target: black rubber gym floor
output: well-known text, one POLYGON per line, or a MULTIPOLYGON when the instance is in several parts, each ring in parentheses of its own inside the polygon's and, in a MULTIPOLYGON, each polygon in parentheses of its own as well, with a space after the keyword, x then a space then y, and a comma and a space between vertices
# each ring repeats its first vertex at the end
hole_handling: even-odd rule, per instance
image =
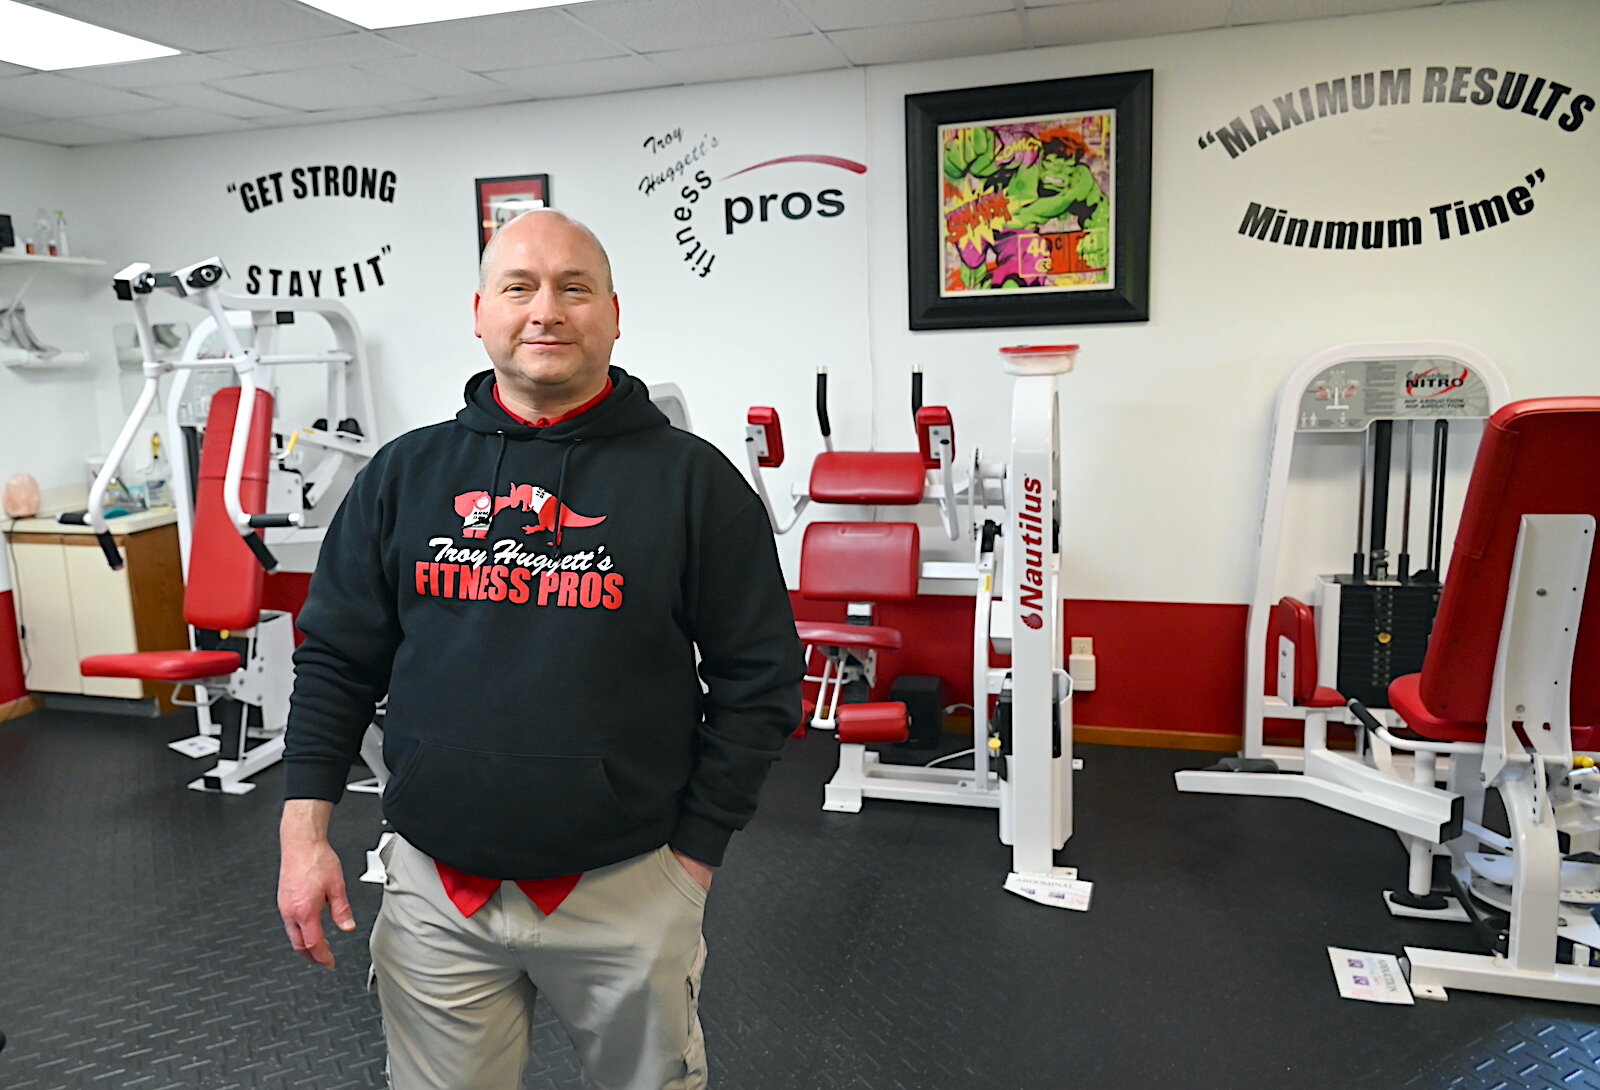
MULTIPOLYGON (((1177 794, 1170 773, 1209 762, 1207 754, 1080 746, 1076 834, 1061 857, 1096 886, 1086 915, 1035 905, 1000 889, 1010 854, 997 840, 993 813, 871 801, 859 816, 822 813, 819 800, 835 756, 831 737, 795 740, 769 780, 758 819, 735 840, 710 898, 703 1016, 717 1090, 1056 1090, 1063 1087, 1338 1088, 1600 1087, 1600 1010, 1458 992, 1447 1002, 1390 1007, 1340 1000, 1328 966, 1327 945, 1398 953, 1402 944, 1470 947, 1466 928, 1391 919, 1378 893, 1403 875, 1403 854, 1391 833, 1302 802, 1177 794)), ((208 796, 182 788, 201 768, 162 745, 191 731, 183 716, 146 720, 47 711, 0 725, 0 1028, 10 1039, 0 1058, 3 1090, 382 1087, 382 1050, 375 999, 365 992, 365 939, 381 893, 353 880, 379 829, 376 798, 351 795, 337 810, 331 835, 349 870, 360 933, 336 938, 337 970, 320 972, 290 953, 274 908, 279 770, 265 772, 249 797, 208 796)), ((526 1088, 576 1090, 582 1084, 557 1022, 544 1010, 526 1088)))

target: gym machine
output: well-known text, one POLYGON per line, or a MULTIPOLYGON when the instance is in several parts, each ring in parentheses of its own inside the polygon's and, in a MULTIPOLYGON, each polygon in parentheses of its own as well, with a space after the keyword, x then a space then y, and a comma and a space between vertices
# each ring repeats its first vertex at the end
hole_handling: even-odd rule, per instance
POLYGON ((1007 888, 1045 904, 1086 909, 1090 884, 1077 882, 1076 868, 1056 867, 1053 856, 1072 834, 1071 679, 1063 668, 1062 602, 1058 587, 1060 543, 1058 378, 1075 364, 1077 346, 1027 346, 1001 349, 1005 370, 1013 376, 1010 463, 986 463, 975 451, 965 482, 954 480, 954 432, 948 408, 921 405, 921 372, 913 373, 913 408, 920 450, 908 454, 834 451, 827 417, 825 372, 818 381, 818 418, 826 449, 816 460, 807 486, 795 485, 793 511, 781 519, 774 511, 760 472, 783 464, 782 427, 773 408, 755 407, 748 416, 747 449, 753 478, 777 533, 791 530, 808 502, 938 506, 942 526, 951 541, 967 537, 974 549, 973 563, 920 562, 920 533, 915 523, 814 523, 807 527, 801 558, 801 596, 847 601, 847 625, 798 622, 809 666, 819 652, 823 669, 806 677, 819 685, 811 726, 838 731, 840 766, 824 791, 824 809, 857 813, 866 798, 996 808, 1001 842, 1013 848, 1007 888), (868 745, 905 741, 908 714, 904 703, 866 701, 876 677, 876 653, 900 647, 900 632, 873 624, 872 602, 914 598, 919 578, 968 580, 976 589, 973 640, 973 768, 912 766, 884 763, 868 745), (993 666, 994 656, 1008 654, 1010 667, 993 666), (968 516, 960 521, 957 506, 965 502, 968 516))
POLYGON ((140 395, 92 486, 85 515, 113 569, 122 563, 103 514, 106 491, 159 396, 163 377, 176 373, 167 401, 166 449, 186 454, 172 459, 172 490, 182 548, 192 651, 166 654, 237 656, 239 668, 195 676, 206 664, 217 670, 233 660, 189 658, 158 663, 135 656, 98 656, 85 670, 159 670, 154 678, 194 685, 199 734, 170 744, 189 757, 221 755, 215 768, 189 784, 192 789, 243 795, 254 788, 249 778, 280 759, 292 680, 293 624, 289 613, 231 601, 237 594, 235 563, 241 543, 256 564, 253 602, 259 603, 260 573, 279 569, 273 546, 318 544, 352 477, 375 453, 368 367, 358 328, 348 310, 334 301, 233 296, 219 290, 227 269, 214 257, 171 272, 157 272, 141 262, 128 266, 113 277, 118 298, 133 304, 145 378, 140 395), (273 367, 306 365, 326 367, 325 412, 309 428, 290 429, 274 417, 273 367), (147 307, 156 292, 165 292, 207 311, 181 359, 161 359, 147 307), (279 332, 307 313, 324 319, 336 345, 323 353, 278 352, 279 332), (202 600, 209 596, 226 597, 238 627, 197 624, 209 611, 202 600), (212 336, 222 341, 224 355, 214 359, 204 347, 212 336), (206 375, 211 382, 197 398, 192 378, 206 375), (236 712, 222 723, 216 713, 224 702, 236 712), (220 537, 197 557, 195 542, 220 537), (253 333, 247 348, 238 334, 246 327, 253 333), (205 496, 221 506, 208 516, 205 496))

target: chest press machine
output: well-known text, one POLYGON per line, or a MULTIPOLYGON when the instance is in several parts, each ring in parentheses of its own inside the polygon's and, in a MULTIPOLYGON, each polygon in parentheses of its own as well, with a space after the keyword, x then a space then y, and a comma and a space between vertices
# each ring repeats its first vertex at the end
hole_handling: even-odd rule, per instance
POLYGON ((1072 834, 1071 679, 1064 671, 1059 532, 1058 376, 1072 369, 1077 346, 1002 348, 1005 369, 1014 376, 1008 464, 986 463, 975 451, 965 481, 956 482, 954 429, 949 408, 921 404, 921 373, 913 373, 913 410, 919 448, 917 452, 835 451, 827 412, 826 371, 818 372, 817 413, 825 450, 815 458, 807 486, 794 485, 792 512, 779 519, 762 478, 762 469, 781 467, 785 457, 780 418, 772 407, 752 407, 747 418, 747 450, 751 474, 777 534, 790 531, 809 502, 879 506, 935 505, 947 538, 972 542, 972 563, 921 562, 921 530, 916 522, 814 522, 806 527, 801 550, 799 591, 806 598, 847 602, 847 623, 796 622, 809 670, 806 680, 819 686, 816 699, 805 704, 811 727, 838 732, 840 765, 824 791, 824 810, 858 813, 867 798, 997 809, 1001 842, 1012 848, 1012 870, 1035 900, 1060 905, 1074 894, 1059 883, 1076 878, 1075 868, 1055 867, 1054 855, 1072 834), (904 703, 868 701, 877 677, 877 653, 902 647, 901 632, 875 623, 874 603, 911 600, 918 594, 919 578, 974 581, 972 769, 888 764, 867 746, 907 740, 907 709, 904 703), (995 665, 995 657, 1010 654, 1010 666, 995 665))
POLYGON ((91 656, 79 665, 85 675, 167 681, 194 689, 199 735, 170 744, 188 757, 220 756, 215 767, 188 785, 196 790, 243 794, 255 788, 249 779, 281 758, 292 682, 293 622, 288 612, 261 609, 264 574, 279 567, 270 545, 320 542, 327 517, 336 509, 350 478, 373 455, 371 397, 364 348, 353 318, 342 305, 328 300, 243 297, 224 294, 218 287, 227 270, 215 257, 170 273, 153 272, 147 264, 131 264, 113 278, 117 296, 135 307, 135 326, 144 358, 142 392, 91 488, 84 520, 92 527, 111 567, 121 569, 122 561, 103 514, 106 490, 159 396, 162 377, 176 372, 169 398, 168 450, 187 451, 177 413, 191 374, 225 368, 238 385, 217 389, 199 415, 205 422, 193 468, 185 457, 174 458, 172 483, 185 571, 184 613, 191 630, 190 649, 91 656), (327 367, 326 414, 309 428, 291 433, 276 421, 271 367, 316 364, 327 367), (147 304, 156 291, 165 291, 209 312, 181 360, 159 360, 147 304), (299 313, 316 313, 330 326, 337 345, 329 351, 309 354, 277 352, 278 335, 299 313), (198 348, 210 324, 226 348, 223 358, 208 358, 198 348), (246 349, 236 331, 240 314, 248 314, 254 342, 246 349))

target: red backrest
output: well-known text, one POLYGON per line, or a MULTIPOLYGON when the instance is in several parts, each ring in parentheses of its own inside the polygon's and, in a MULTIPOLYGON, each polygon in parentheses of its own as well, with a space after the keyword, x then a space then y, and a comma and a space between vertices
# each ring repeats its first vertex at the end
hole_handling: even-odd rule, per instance
POLYGON ((923 406, 915 413, 915 426, 918 438, 919 452, 927 469, 937 469, 940 465, 939 459, 935 456, 931 433, 931 428, 940 427, 950 430, 950 443, 945 455, 953 464, 956 453, 953 432, 953 421, 949 408, 942 406, 923 406))
POLYGON ((772 468, 780 467, 783 463, 785 455, 781 423, 777 410, 771 407, 758 406, 749 408, 747 414, 747 424, 763 428, 768 449, 767 454, 758 456, 758 464, 763 467, 772 468))
MULTIPOLYGON (((229 519, 222 493, 233 429, 241 392, 237 386, 218 391, 212 398, 201 454, 184 603, 185 619, 195 628, 218 630, 246 630, 258 624, 264 571, 229 519)), ((258 514, 266 510, 273 404, 271 393, 258 389, 251 422, 251 432, 240 482, 240 502, 245 513, 258 514)))
POLYGON ((806 598, 858 602, 903 601, 917 597, 921 533, 915 523, 813 523, 807 527, 802 544, 800 568, 800 593, 806 598))
POLYGON ((1317 687, 1317 657, 1314 615, 1310 606, 1291 597, 1284 597, 1271 609, 1268 625, 1265 695, 1278 696, 1279 644, 1280 638, 1287 637, 1295 645, 1294 673, 1291 680, 1293 704, 1300 705, 1310 700, 1317 687))
MULTIPOLYGON (((1472 472, 1454 550, 1420 679, 1419 696, 1427 710, 1440 719, 1478 723, 1486 717, 1514 553, 1523 514, 1590 514, 1600 519, 1600 396, 1525 400, 1505 406, 1489 418, 1472 472)), ((1596 549, 1591 564, 1572 671, 1571 719, 1574 726, 1600 724, 1600 549, 1596 549)))
POLYGON ((908 505, 920 503, 926 484, 925 468, 922 455, 916 452, 824 452, 815 459, 808 489, 809 498, 817 502, 869 505, 908 505))

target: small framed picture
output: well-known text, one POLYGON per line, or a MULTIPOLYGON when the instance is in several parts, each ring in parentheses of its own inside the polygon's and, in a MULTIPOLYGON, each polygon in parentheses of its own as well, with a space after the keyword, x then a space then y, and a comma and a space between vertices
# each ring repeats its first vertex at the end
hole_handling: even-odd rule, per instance
POLYGON ((522 212, 551 206, 549 175, 536 174, 475 179, 477 228, 480 255, 493 233, 522 212))

